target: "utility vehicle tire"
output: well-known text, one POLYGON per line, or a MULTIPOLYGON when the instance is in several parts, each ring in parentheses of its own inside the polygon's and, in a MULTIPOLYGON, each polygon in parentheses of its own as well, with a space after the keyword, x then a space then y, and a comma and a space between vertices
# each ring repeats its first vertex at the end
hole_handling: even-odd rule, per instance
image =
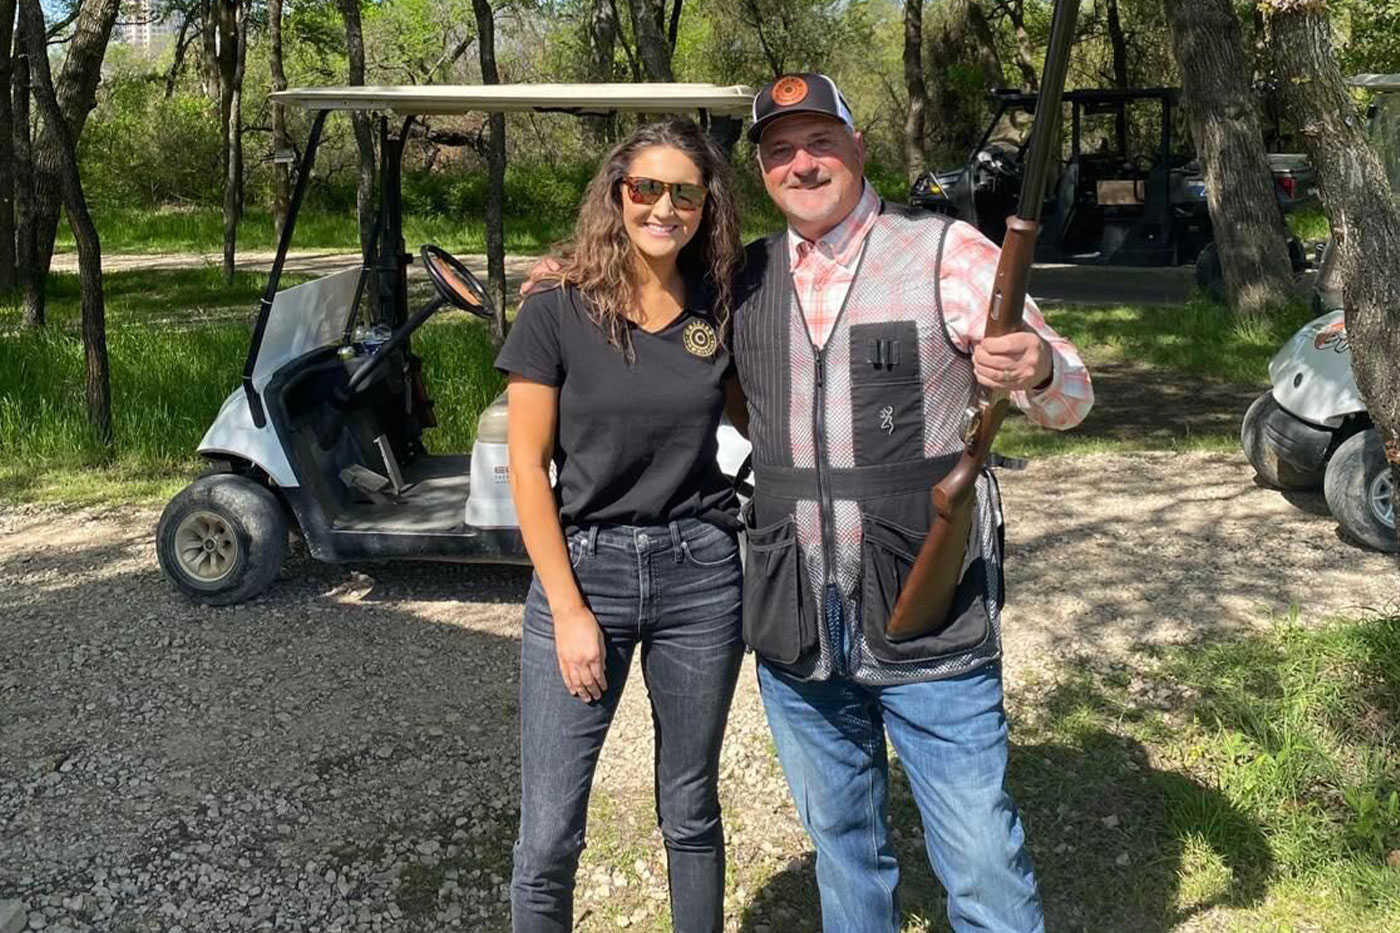
POLYGON ((1195 278, 1197 286, 1212 300, 1218 303, 1223 303, 1226 297, 1223 275, 1223 269, 1219 255, 1218 245, 1214 242, 1209 242, 1202 248, 1196 259, 1195 266, 1195 278))
POLYGON ((1251 404, 1244 417, 1241 428, 1241 444, 1247 458, 1265 484, 1279 489, 1292 490, 1315 489, 1324 483, 1324 467, 1311 471, 1304 471, 1281 459, 1269 438, 1266 426, 1270 419, 1291 417, 1281 409, 1270 392, 1266 391, 1251 404))
POLYGON ((1350 437, 1339 446, 1330 459, 1324 485, 1324 493, 1330 510, 1347 536, 1370 548, 1389 553, 1397 552, 1395 490, 1391 471, 1384 455, 1383 444, 1378 431, 1371 428, 1350 437))
POLYGON ((163 512, 157 528, 157 554, 162 571, 182 591, 195 601, 209 605, 228 605, 246 601, 264 590, 273 581, 285 558, 288 541, 287 519, 280 503, 270 490, 250 479, 232 474, 214 474, 198 478, 173 498, 163 512))

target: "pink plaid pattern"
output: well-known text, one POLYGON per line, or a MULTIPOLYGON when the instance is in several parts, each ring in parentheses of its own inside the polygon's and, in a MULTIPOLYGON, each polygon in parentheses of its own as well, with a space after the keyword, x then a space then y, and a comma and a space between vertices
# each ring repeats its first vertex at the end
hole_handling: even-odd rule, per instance
MULTIPOLYGON (((857 271, 861 248, 879 213, 879 199, 868 181, 856 208, 837 227, 813 244, 789 228, 788 243, 792 280, 810 338, 817 347, 825 346, 857 271)), ((947 231, 939 280, 943 314, 949 338, 960 350, 970 353, 985 331, 986 315, 992 293, 1000 249, 969 224, 955 221, 947 231)), ((1039 393, 1015 392, 1010 399, 1035 423, 1055 430, 1077 425, 1092 407, 1093 393, 1088 371, 1074 347, 1050 327, 1033 300, 1026 298, 1024 323, 1047 340, 1054 354, 1054 373, 1051 384, 1039 393)), ((938 257, 930 254, 920 260, 926 264, 926 282, 934 278, 938 257)))
POLYGON ((867 181, 857 205, 845 219, 815 243, 807 240, 790 228, 788 238, 790 267, 795 292, 812 341, 819 348, 823 346, 830 334, 855 275, 862 246, 879 213, 880 200, 867 181))

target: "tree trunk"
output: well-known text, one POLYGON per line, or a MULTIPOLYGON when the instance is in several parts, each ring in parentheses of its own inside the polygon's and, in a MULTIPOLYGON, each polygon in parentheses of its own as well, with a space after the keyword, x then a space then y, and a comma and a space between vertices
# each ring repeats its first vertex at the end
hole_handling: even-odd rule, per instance
MULTIPOLYGON (((969 0, 965 8, 965 19, 966 27, 972 38, 976 50, 978 66, 988 87, 995 88, 1003 85, 1004 79, 994 33, 986 16, 979 3, 969 0)), ((1034 71, 1032 67, 1031 74, 1034 82, 1034 71)))
POLYGON ((200 39, 203 52, 200 71, 203 90, 206 96, 213 100, 218 100, 220 84, 218 58, 218 21, 217 6, 222 0, 203 0, 199 7, 200 23, 200 39))
POLYGON ((1382 438, 1396 488, 1400 490, 1400 367, 1395 364, 1400 358, 1400 207, 1393 196, 1383 163, 1368 140, 1334 53, 1327 4, 1321 0, 1267 0, 1269 44, 1285 108, 1299 127, 1304 149, 1317 170, 1319 197, 1334 226, 1346 230, 1339 243, 1346 327, 1358 389, 1382 438))
MULTIPOLYGON (((54 88, 58 106, 75 146, 80 139, 87 117, 95 105, 95 95, 107 46, 121 6, 121 0, 86 0, 80 8, 64 65, 54 88)), ((25 286, 27 307, 29 302, 28 291, 34 290, 42 307, 42 294, 51 261, 62 204, 61 167, 62 157, 54 126, 47 121, 32 146, 32 210, 33 248, 30 265, 30 280, 25 286)), ((33 65, 31 61, 31 84, 38 84, 33 65)))
POLYGON ((15 263, 15 190, 14 131, 11 95, 12 65, 11 50, 16 9, 14 0, 0 0, 0 293, 12 292, 17 282, 15 263))
MULTIPOLYGON (((270 67, 273 91, 282 91, 288 87, 283 58, 282 35, 283 0, 268 0, 268 20, 270 67)), ((272 211, 276 236, 279 241, 286 221, 290 199, 290 165, 282 161, 274 161, 273 168, 272 211)), ((275 160, 292 150, 292 145, 287 126, 285 104, 273 103, 271 107, 273 123, 272 140, 275 160)))
POLYGON ((647 80, 654 82, 669 82, 674 80, 671 61, 671 47, 663 30, 663 8, 657 0, 629 0, 634 35, 639 55, 645 68, 647 80))
POLYGON ((243 208, 243 163, 241 133, 241 98, 246 59, 247 29, 247 8, 243 0, 218 0, 219 23, 218 36, 219 43, 220 103, 224 152, 225 187, 223 215, 223 271, 225 280, 231 282, 235 271, 237 231, 243 208))
POLYGON ((1113 79, 1113 87, 1126 89, 1130 86, 1128 67, 1128 54, 1126 37, 1123 29, 1119 12, 1118 0, 1106 0, 1106 13, 1107 29, 1110 42, 1113 79))
POLYGON ((16 272, 22 296, 22 320, 25 327, 43 327, 46 321, 44 273, 38 269, 34 230, 34 189, 33 156, 30 123, 30 72, 28 55, 24 51, 23 23, 16 26, 11 93, 13 117, 14 193, 16 272))
MULTIPOLYGON (((614 60, 618 26, 615 9, 612 0, 592 0, 587 26, 589 57, 588 79, 592 82, 605 83, 614 81, 614 60)), ((596 116, 585 118, 591 143, 599 147, 609 145, 614 139, 614 122, 611 116, 596 116)))
MULTIPOLYGON (((495 318, 492 325, 492 336, 498 345, 505 339, 505 304, 506 292, 504 262, 503 201, 506 156, 505 143, 506 126, 504 113, 491 113, 489 122, 490 132, 488 155, 488 196, 486 214, 486 241, 488 264, 488 291, 495 305, 495 318)), ((478 29, 478 44, 483 83, 489 85, 500 83, 495 57, 493 12, 489 0, 472 0, 478 29)))
POLYGON ((1283 225, 1250 86, 1239 25, 1230 0, 1162 0, 1173 52, 1182 75, 1187 113, 1204 174, 1208 206, 1221 261, 1227 298, 1238 316, 1263 317, 1290 299, 1292 274, 1283 225))
POLYGON ((1015 4, 1005 4, 1004 9, 1012 25, 1016 39, 1016 65, 1022 76, 1024 89, 1033 93, 1038 91, 1038 73, 1034 61, 1032 44, 1025 25, 1023 0, 1016 0, 1015 4))
POLYGON ((904 39, 903 56, 904 76, 908 100, 904 128, 904 138, 907 176, 911 183, 926 169, 926 152, 925 123, 929 100, 923 73, 922 49, 923 41, 923 0, 904 0, 904 39))
POLYGON ((186 55, 191 40, 190 31, 194 14, 190 13, 182 13, 181 23, 174 40, 172 62, 170 68, 167 73, 165 87, 165 97, 168 101, 173 97, 178 79, 183 69, 186 55))
MULTIPOLYGON (((358 155, 357 196, 357 212, 362 253, 369 250, 373 234, 375 205, 374 200, 375 148, 371 120, 368 114, 357 112, 351 115, 358 155)), ((353 86, 365 85, 366 71, 360 0, 340 0, 340 7, 346 31, 348 59, 348 83, 353 86)))
POLYGON ((59 173, 62 196, 78 247, 82 322, 86 361, 86 394, 88 419, 96 440, 109 455, 114 444, 108 359, 105 336, 105 322, 99 237, 84 198, 77 160, 76 140, 61 109, 50 75, 44 22, 39 0, 22 0, 21 13, 25 23, 23 32, 32 72, 31 78, 36 101, 59 150, 59 173))
POLYGON ((674 55, 678 39, 678 35, 683 5, 682 0, 673 0, 673 4, 669 16, 669 25, 667 35, 670 52, 674 55))

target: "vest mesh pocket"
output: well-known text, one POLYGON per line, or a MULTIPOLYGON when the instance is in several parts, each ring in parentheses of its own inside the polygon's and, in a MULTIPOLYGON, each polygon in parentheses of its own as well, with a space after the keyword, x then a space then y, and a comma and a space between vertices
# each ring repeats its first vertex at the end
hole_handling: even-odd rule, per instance
POLYGON ((742 628, 744 641, 762 658, 786 665, 794 665, 817 647, 818 641, 814 608, 798 546, 795 522, 789 517, 774 524, 747 531, 742 628))

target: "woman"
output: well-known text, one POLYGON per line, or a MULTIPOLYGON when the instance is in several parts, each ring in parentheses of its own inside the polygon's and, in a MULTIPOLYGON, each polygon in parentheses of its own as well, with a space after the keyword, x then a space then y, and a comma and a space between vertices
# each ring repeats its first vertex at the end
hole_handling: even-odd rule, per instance
POLYGON ((739 254, 737 219, 727 164, 718 149, 690 122, 667 122, 641 128, 611 153, 585 193, 574 235, 542 269, 551 287, 528 296, 495 365, 508 375, 510 475, 520 525, 535 571, 525 608, 521 676, 521 820, 512 881, 513 929, 518 933, 571 930, 574 884, 594 768, 638 644, 655 723, 657 809, 668 858, 673 923, 675 931, 720 931, 723 922, 724 846, 717 791, 719 749, 742 655, 740 624, 741 569, 736 545, 735 493, 717 465, 715 434, 731 372, 722 337, 728 317, 730 276, 739 254), (557 489, 550 486, 550 466, 557 468, 557 489))

